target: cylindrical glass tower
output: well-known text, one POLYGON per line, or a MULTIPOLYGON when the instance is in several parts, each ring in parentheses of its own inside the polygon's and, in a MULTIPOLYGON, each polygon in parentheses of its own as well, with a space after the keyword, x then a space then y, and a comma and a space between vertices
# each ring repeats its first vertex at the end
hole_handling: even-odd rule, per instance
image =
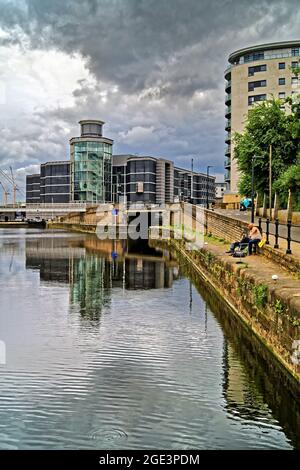
POLYGON ((71 186, 72 200, 77 201, 93 203, 111 202, 112 166, 112 151, 113 141, 102 136, 102 131, 103 121, 88 120, 78 122, 81 126, 81 136, 70 139, 71 171, 71 186))

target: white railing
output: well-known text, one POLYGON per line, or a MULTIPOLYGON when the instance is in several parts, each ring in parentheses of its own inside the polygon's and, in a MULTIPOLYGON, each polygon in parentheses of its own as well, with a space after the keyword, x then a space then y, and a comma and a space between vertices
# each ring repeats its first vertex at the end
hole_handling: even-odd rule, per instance
POLYGON ((53 208, 64 209, 72 209, 72 208, 76 209, 81 208, 85 209, 88 205, 86 203, 78 202, 73 202, 71 203, 30 203, 26 204, 26 208, 30 210, 33 209, 49 209, 53 208))

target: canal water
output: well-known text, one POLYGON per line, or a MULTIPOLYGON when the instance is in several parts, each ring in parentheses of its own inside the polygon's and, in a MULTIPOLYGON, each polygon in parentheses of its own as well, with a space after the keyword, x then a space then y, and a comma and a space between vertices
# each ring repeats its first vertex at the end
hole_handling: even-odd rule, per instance
POLYGON ((0 235, 0 336, 2 352, 0 368, 0 449, 271 449, 299 449, 299 406, 276 378, 276 370, 264 366, 259 353, 219 299, 204 286, 195 287, 171 254, 139 246, 128 247, 124 242, 99 241, 95 236, 33 229, 1 229, 0 235), (5 345, 6 359, 2 354, 5 345))

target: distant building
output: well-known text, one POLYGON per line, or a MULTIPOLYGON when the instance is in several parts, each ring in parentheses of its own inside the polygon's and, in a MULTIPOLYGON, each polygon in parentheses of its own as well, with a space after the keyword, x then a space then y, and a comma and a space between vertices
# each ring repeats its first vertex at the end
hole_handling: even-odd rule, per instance
POLYGON ((236 192, 238 188, 239 174, 237 167, 237 162, 234 158, 234 143, 232 139, 234 134, 243 132, 248 112, 255 104, 271 98, 281 99, 300 93, 300 78, 293 72, 299 64, 300 52, 300 40, 271 43, 249 47, 233 52, 228 59, 230 64, 225 73, 226 84, 225 89, 226 93, 225 98, 226 112, 225 110, 226 123, 225 128, 227 132, 226 138, 225 161, 225 180, 228 184, 231 192, 236 192))
POLYGON ((102 132, 103 121, 95 120, 85 120, 79 122, 81 129, 81 136, 72 138, 70 142, 70 161, 57 161, 41 164, 41 174, 27 175, 26 182, 26 202, 52 203, 85 202, 91 203, 120 202, 121 198, 129 203, 148 203, 163 204, 182 201, 190 202, 200 205, 213 202, 215 198, 215 177, 175 167, 173 161, 159 157, 128 155, 112 155, 113 140, 103 137, 102 132))
POLYGON ((216 182, 215 185, 216 193, 215 195, 216 199, 222 199, 225 191, 227 190, 227 184, 224 182, 216 182))
POLYGON ((174 199, 180 201, 185 201, 204 206, 208 203, 212 203, 215 199, 215 177, 203 173, 193 172, 190 170, 174 167, 174 199))
POLYGON ((112 169, 112 152, 113 140, 106 138, 102 136, 102 129, 104 122, 97 120, 83 120, 79 122, 81 129, 81 136, 72 138, 70 141, 71 181, 71 197, 73 201, 77 201, 94 203, 111 201, 112 169))
POLYGON ((26 203, 40 203, 40 174, 32 174, 26 176, 26 203))
POLYGON ((40 185, 40 203, 66 203, 70 202, 71 195, 70 192, 71 191, 70 184, 70 161, 55 161, 42 164, 41 163, 40 185))
POLYGON ((113 155, 113 201, 119 200, 120 196, 126 196, 127 202, 131 203, 140 202, 158 203, 160 204, 173 202, 174 194, 174 165, 172 161, 148 156, 120 155, 113 155))
POLYGON ((121 155, 113 155, 113 201, 118 202, 124 195, 129 203, 140 202, 146 202, 160 204, 168 203, 176 201, 186 201, 201 205, 205 205, 207 201, 207 196, 210 204, 215 198, 215 177, 211 176, 207 178, 206 174, 194 172, 176 167, 172 161, 161 158, 149 156, 121 155))

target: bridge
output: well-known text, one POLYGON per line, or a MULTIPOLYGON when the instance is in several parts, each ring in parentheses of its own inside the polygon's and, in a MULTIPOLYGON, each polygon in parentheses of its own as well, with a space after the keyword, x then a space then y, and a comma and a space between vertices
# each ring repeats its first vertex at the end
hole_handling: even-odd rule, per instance
POLYGON ((0 205, 0 220, 5 220, 9 221, 15 219, 18 214, 25 218, 29 219, 33 219, 37 217, 46 220, 55 218, 57 216, 63 216, 73 212, 80 213, 85 213, 88 207, 94 206, 90 204, 78 202, 74 202, 70 203, 39 203, 35 204, 31 203, 30 204, 20 203, 14 204, 0 205))

